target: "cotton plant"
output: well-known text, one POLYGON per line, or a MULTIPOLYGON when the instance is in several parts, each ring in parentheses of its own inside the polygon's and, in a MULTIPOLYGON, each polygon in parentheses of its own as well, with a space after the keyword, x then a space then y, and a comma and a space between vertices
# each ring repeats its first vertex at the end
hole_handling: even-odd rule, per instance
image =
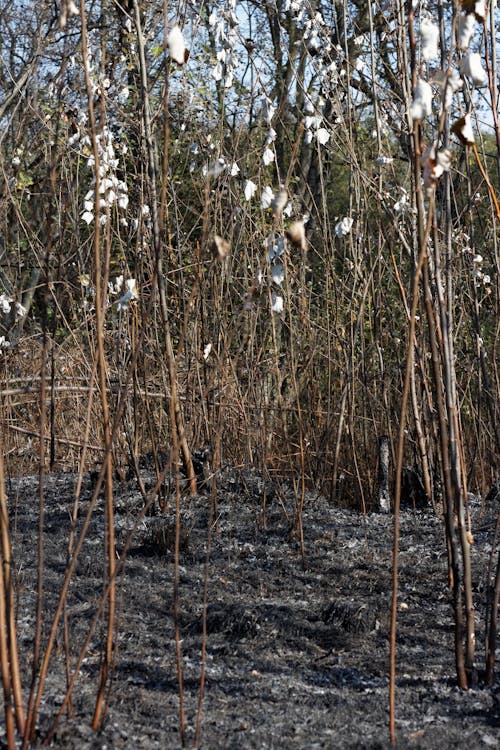
MULTIPOLYGON (((430 81, 426 79, 428 64, 439 55, 439 28, 429 16, 420 19, 420 60, 421 64, 410 107, 410 117, 413 122, 423 122, 432 115, 434 93, 431 82, 440 96, 440 116, 451 109, 455 94, 459 92, 464 85, 479 87, 485 84, 487 76, 479 53, 469 49, 479 22, 483 22, 486 16, 487 8, 484 0, 477 0, 477 2, 463 2, 459 14, 457 32, 457 48, 460 58, 457 66, 451 66, 446 70, 435 70, 430 81)), ((429 189, 451 168, 451 153, 445 148, 440 147, 438 141, 434 140, 430 145, 423 149, 422 160, 422 176, 425 187, 429 189)), ((452 131, 463 145, 474 146, 474 136, 469 112, 452 125, 452 131)))
POLYGON ((261 195, 261 209, 267 209, 271 207, 272 202, 274 198, 274 192, 270 186, 266 185, 263 189, 261 195))
MULTIPOLYGON (((66 142, 71 152, 77 154, 80 159, 88 160, 88 164, 93 167, 93 146, 89 131, 89 120, 86 103, 82 102, 81 96, 85 88, 81 63, 85 64, 90 88, 90 95, 95 102, 102 98, 105 103, 106 121, 115 124, 121 121, 123 116, 122 108, 130 101, 129 74, 129 58, 123 50, 113 65, 113 77, 106 73, 102 58, 102 40, 98 29, 89 29, 85 53, 82 61, 77 54, 69 56, 67 65, 68 73, 68 84, 63 91, 64 96, 67 91, 69 99, 66 104, 69 114, 70 133, 66 142)), ((126 153, 125 141, 120 139, 120 132, 115 130, 110 134, 110 129, 105 126, 97 135, 108 144, 98 143, 100 160, 107 162, 106 147, 109 147, 109 139, 113 136, 113 146, 118 155, 126 153)), ((127 18, 124 25, 129 33, 127 40, 130 54, 134 54, 134 38, 132 34, 132 20, 127 18)), ((116 184, 113 189, 118 188, 122 202, 126 200, 123 196, 127 186, 116 184)), ((83 220, 90 224, 90 217, 87 210, 83 220)), ((97 113, 101 109, 94 104, 97 113)), ((55 92, 56 97, 62 95, 55 92)))
MULTIPOLYGON (((98 219, 101 224, 105 224, 107 220, 106 211, 115 205, 124 212, 127 208, 129 201, 127 184, 116 175, 119 162, 115 147, 115 139, 111 130, 106 126, 96 136, 99 164, 98 171, 99 199, 98 204, 99 214, 98 219)), ((87 164, 94 171, 93 186, 86 194, 83 202, 84 210, 80 217, 85 223, 90 224, 95 220, 95 185, 97 181, 95 171, 95 159, 93 153, 88 157, 87 164)))
POLYGON ((464 51, 468 50, 473 37, 478 25, 482 25, 486 18, 487 14, 487 5, 485 0, 478 0, 474 3, 463 3, 462 6, 464 10, 460 13, 458 21, 458 36, 457 43, 458 49, 464 51))
POLYGON ((458 41, 457 43, 458 49, 463 51, 468 49, 469 47, 476 29, 476 19, 474 15, 469 13, 460 15, 458 23, 458 41))
POLYGON ((273 145, 277 136, 276 130, 272 127, 272 121, 277 109, 276 105, 269 97, 264 96, 261 102, 260 109, 260 115, 267 128, 267 135, 263 147, 261 160, 264 167, 267 167, 275 162, 275 153, 273 145))
POLYGON ((296 0, 285 3, 285 11, 290 13, 299 29, 302 41, 309 56, 310 62, 316 73, 322 80, 325 90, 330 83, 336 84, 339 68, 337 62, 344 59, 344 51, 340 45, 334 47, 331 42, 331 31, 320 10, 313 8, 310 2, 296 0))
POLYGON ((281 235, 276 239, 271 235, 268 239, 268 258, 270 267, 271 305, 271 309, 272 313, 279 315, 284 311, 284 301, 283 286, 285 279, 285 267, 282 260, 284 253, 284 242, 281 235))
POLYGON ((227 91, 233 87, 235 73, 239 63, 238 52, 238 45, 240 36, 239 29, 239 21, 236 11, 236 0, 227 0, 226 2, 215 4, 208 18, 209 24, 216 48, 216 60, 212 72, 212 76, 216 82, 220 82, 227 91))
POLYGON ((329 118, 328 126, 324 119, 321 111, 326 99, 330 95, 338 96, 338 88, 340 80, 346 73, 347 62, 344 50, 341 45, 333 45, 331 39, 331 30, 323 17, 322 13, 309 2, 294 0, 286 1, 284 10, 290 14, 296 25, 303 45, 308 56, 308 64, 315 78, 321 82, 322 96, 318 98, 317 102, 313 102, 310 94, 306 95, 303 115, 304 133, 305 142, 323 147, 328 143, 331 137, 331 128, 336 122, 336 118, 329 118))
POLYGON ((110 86, 110 82, 109 78, 101 73, 101 57, 100 44, 96 31, 90 31, 87 36, 86 54, 84 60, 90 85, 90 93, 95 100, 102 96, 110 86))
POLYGON ((244 307, 245 311, 253 311, 257 305, 262 306, 265 301, 269 304, 271 313, 278 315, 283 313, 285 305, 283 286, 285 281, 285 267, 284 263, 285 239, 283 235, 273 231, 267 237, 264 244, 266 252, 266 262, 269 272, 265 274, 260 268, 256 274, 253 283, 245 298, 244 307))
POLYGON ((483 267, 483 257, 479 254, 475 254, 472 260, 473 266, 473 274, 474 284, 476 288, 480 288, 484 290, 486 294, 491 294, 491 286, 492 280, 490 274, 484 272, 483 267))
POLYGON ((267 184, 263 189, 261 195, 261 208, 265 210, 270 208, 277 220, 283 213, 286 217, 290 215, 292 208, 289 198, 288 191, 283 186, 276 192, 267 184))
POLYGON ((330 139, 330 133, 325 125, 322 115, 316 115, 312 116, 307 116, 304 118, 305 138, 306 143, 309 144, 316 140, 319 145, 323 146, 327 144, 330 139))
POLYGON ((331 49, 330 34, 327 26, 320 11, 316 11, 313 16, 309 18, 305 21, 302 36, 303 41, 310 55, 315 56, 320 52, 323 56, 329 54, 331 49))
MULTIPOLYGON (((439 26, 428 16, 422 17, 420 21, 420 73, 413 94, 410 110, 411 121, 424 121, 433 114, 433 91, 431 83, 437 84, 441 91, 442 106, 446 111, 451 107, 454 94, 460 90, 464 78, 470 79, 474 85, 481 85, 484 81, 485 75, 479 54, 468 50, 476 25, 476 17, 473 11, 460 14, 458 28, 458 49, 463 52, 458 71, 452 67, 447 70, 435 70, 431 79, 427 81, 428 64, 439 56, 439 26)), ((477 3, 480 13, 482 7, 477 3)))
POLYGON ((407 209, 410 203, 409 198, 408 191, 402 187, 399 188, 400 193, 399 197, 393 205, 393 210, 397 213, 404 213, 407 209))
POLYGON ((213 138, 210 133, 196 142, 192 142, 189 147, 188 151, 192 159, 189 168, 190 172, 196 171, 200 165, 200 161, 202 161, 201 172, 204 177, 209 177, 215 179, 224 176, 235 177, 241 172, 238 163, 232 159, 228 159, 223 155, 221 155, 222 145, 220 141, 213 138))
MULTIPOLYGON (((78 149, 80 156, 87 158, 87 166, 94 172, 91 187, 84 196, 81 220, 89 225, 96 220, 95 211, 97 202, 98 214, 97 219, 102 226, 107 220, 106 211, 114 206, 123 211, 127 209, 129 200, 127 183, 118 177, 119 156, 127 153, 127 146, 120 141, 106 124, 95 136, 98 156, 98 168, 97 173, 92 143, 88 129, 88 115, 83 111, 78 111, 74 124, 74 133, 68 138, 68 147, 78 149), (99 186, 99 195, 96 203, 95 188, 97 182, 99 186)), ((111 80, 100 72, 100 49, 97 41, 93 42, 93 35, 89 33, 85 59, 91 95, 95 98, 105 95, 111 87, 111 80)), ((126 225, 126 218, 122 217, 121 221, 126 225)))
POLYGON ((460 232, 457 237, 457 244, 461 246, 461 252, 467 257, 471 268, 473 282, 477 291, 480 291, 487 295, 491 294, 491 289, 492 279, 491 274, 484 271, 484 257, 478 252, 471 247, 470 241, 471 237, 464 232, 460 232))
POLYGON ((304 129, 304 137, 307 144, 311 143, 316 139, 319 145, 324 145, 330 140, 330 133, 325 126, 324 118, 321 110, 324 105, 324 101, 323 97, 319 97, 317 104, 314 104, 311 98, 307 96, 304 107, 304 117, 303 121, 304 129))

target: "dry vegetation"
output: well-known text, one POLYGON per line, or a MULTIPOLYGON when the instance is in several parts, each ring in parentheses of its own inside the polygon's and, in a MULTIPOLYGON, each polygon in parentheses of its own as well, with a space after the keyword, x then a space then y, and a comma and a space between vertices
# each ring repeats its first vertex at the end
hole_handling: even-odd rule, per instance
MULTIPOLYGON (((482 2, 441 3, 259 2, 160 3, 42 2, 0 2, 0 397, 2 478, 39 474, 39 544, 43 539, 45 474, 96 471, 95 499, 106 486, 107 626, 93 727, 99 726, 113 652, 115 563, 113 485, 135 475, 147 509, 152 506, 166 472, 185 473, 193 495, 198 480, 191 453, 209 449, 213 520, 217 517, 217 473, 228 466, 257 467, 266 478, 289 479, 295 490, 294 526, 305 558, 302 515, 307 490, 314 488, 335 503, 365 512, 376 509, 378 440, 389 436, 394 525, 392 655, 396 636, 398 518, 403 464, 417 468, 429 502, 443 509, 453 603, 457 680, 464 690, 477 679, 470 560, 473 533, 466 502, 470 491, 485 498, 499 478, 500 429, 498 200, 500 167, 496 8, 482 2), (158 486, 145 490, 138 470, 141 456, 154 454, 158 486)), ((57 615, 51 630, 35 634, 33 680, 27 714, 16 709, 17 731, 30 744, 58 624, 57 615)), ((10 697, 17 695, 13 582, 7 572, 1 580, 6 604, 0 622, 9 623, 1 647, 10 747, 15 746, 10 697)), ((486 648, 486 682, 492 684, 500 576, 494 543, 488 581, 489 638, 486 648)), ((9 561, 8 500, 2 492, 2 556, 9 561)), ((68 586, 79 541, 69 518, 68 586)), ((177 513, 183 498, 177 481, 177 513)))

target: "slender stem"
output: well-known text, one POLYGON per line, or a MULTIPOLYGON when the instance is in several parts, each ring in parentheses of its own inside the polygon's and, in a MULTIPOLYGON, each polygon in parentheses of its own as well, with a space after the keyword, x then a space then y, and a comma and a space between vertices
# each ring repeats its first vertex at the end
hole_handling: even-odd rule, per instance
POLYGON ((410 390, 414 348, 416 315, 419 297, 418 291, 421 273, 427 260, 427 247, 432 218, 431 201, 425 234, 421 239, 419 257, 413 278, 412 293, 412 301, 410 314, 405 376, 400 413, 396 467, 396 475, 394 505, 394 529, 392 563, 392 588, 391 611, 390 644, 389 710, 390 714, 389 726, 391 744, 395 746, 396 740, 395 715, 396 675, 396 641, 397 619, 398 577, 399 549, 399 517, 401 493, 401 484, 407 409, 407 404, 410 390))
POLYGON ((7 501, 5 493, 3 461, 3 449, 2 438, 0 432, 0 667, 4 698, 4 704, 5 726, 8 750, 15 750, 16 745, 15 741, 13 699, 13 678, 15 670, 19 675, 19 668, 12 658, 14 652, 9 647, 9 642, 16 634, 11 628, 11 620, 15 628, 14 611, 9 611, 13 606, 13 597, 11 575, 11 555, 10 540, 8 528, 8 518, 7 501))

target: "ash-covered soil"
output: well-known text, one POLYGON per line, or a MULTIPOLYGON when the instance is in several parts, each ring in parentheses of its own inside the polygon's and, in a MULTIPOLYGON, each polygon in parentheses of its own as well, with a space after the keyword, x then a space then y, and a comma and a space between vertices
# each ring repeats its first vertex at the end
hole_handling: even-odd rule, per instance
MULTIPOLYGON (((209 561, 205 688, 200 739, 201 748, 388 748, 388 641, 391 588, 392 518, 379 514, 366 515, 335 507, 322 497, 308 494, 302 515, 307 566, 302 565, 298 535, 293 532, 295 501, 293 489, 265 483, 256 471, 226 471, 218 481, 216 525, 212 528, 209 561)), ((175 510, 172 500, 164 513, 147 517, 140 523, 118 581, 117 648, 106 723, 97 735, 90 728, 98 681, 104 629, 102 618, 93 636, 74 689, 71 716, 63 715, 52 744, 61 748, 177 748, 181 746, 173 603, 173 549, 175 510)), ((447 586, 447 560, 442 525, 432 513, 405 511, 401 519, 401 533, 397 705, 398 748, 494 748, 500 746, 500 685, 460 692, 455 680, 451 599, 447 586)), ((199 691, 203 632, 202 617, 210 496, 182 497, 179 585, 179 618, 187 747, 193 746, 199 691)), ((18 602, 18 636, 25 692, 29 686, 36 603, 37 479, 24 477, 7 483, 18 602)), ((104 498, 99 498, 68 594, 67 613, 72 669, 102 596, 104 519, 104 498)), ((46 477, 44 538, 44 639, 48 633, 64 574, 76 476, 67 474, 46 477)), ((477 610, 478 668, 483 654, 485 590, 496 508, 482 509, 480 502, 474 509, 473 571, 477 610)), ((65 640, 60 627, 41 706, 38 734, 43 739, 59 707, 66 689, 65 640)), ((143 503, 135 483, 115 485, 117 548, 121 551, 143 503)), ((91 478, 85 478, 78 513, 80 528, 92 491, 91 478)), ((0 741, 6 741, 1 721, 0 741)))

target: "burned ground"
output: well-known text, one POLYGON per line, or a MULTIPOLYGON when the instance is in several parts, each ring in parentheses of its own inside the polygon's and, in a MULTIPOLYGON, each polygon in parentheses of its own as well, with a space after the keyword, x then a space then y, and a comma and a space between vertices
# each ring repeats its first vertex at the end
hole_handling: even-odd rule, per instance
MULTIPOLYGON (((320 495, 308 495, 302 516, 307 565, 302 562, 298 537, 293 531, 294 495, 290 488, 266 486, 258 472, 233 470, 219 477, 216 524, 212 529, 209 552, 206 672, 200 747, 211 748, 388 748, 388 641, 391 582, 392 517, 336 508, 320 495)), ((90 730, 103 641, 102 622, 93 636, 74 691, 71 717, 63 716, 52 745, 63 748, 180 748, 178 687, 173 614, 173 549, 175 512, 172 502, 163 514, 147 517, 139 524, 118 585, 118 648, 105 726, 98 735, 90 730)), ((456 686, 453 653, 453 625, 442 523, 431 513, 405 511, 401 519, 401 533, 397 704, 398 748, 464 748, 500 746, 500 685, 461 692, 456 686)), ((203 627, 203 603, 210 496, 182 497, 179 583, 186 745, 192 747, 199 690, 203 627)), ((7 486, 18 595, 18 630, 24 685, 29 685, 36 600, 37 479, 25 478, 10 481, 7 486)), ((99 499, 69 592, 67 605, 72 665, 81 647, 102 594, 104 518, 104 499, 99 499)), ((76 476, 65 474, 46 479, 44 632, 46 637, 66 566, 66 550, 76 476)), ((496 509, 474 508, 473 571, 477 610, 478 666, 482 655, 486 577, 496 509)), ((64 638, 60 631, 41 706, 38 734, 46 733, 65 693, 64 638)), ((117 545, 119 553, 142 506, 142 497, 132 481, 115 487, 117 545)), ((85 479, 78 518, 82 519, 92 492, 91 478, 85 479)))

